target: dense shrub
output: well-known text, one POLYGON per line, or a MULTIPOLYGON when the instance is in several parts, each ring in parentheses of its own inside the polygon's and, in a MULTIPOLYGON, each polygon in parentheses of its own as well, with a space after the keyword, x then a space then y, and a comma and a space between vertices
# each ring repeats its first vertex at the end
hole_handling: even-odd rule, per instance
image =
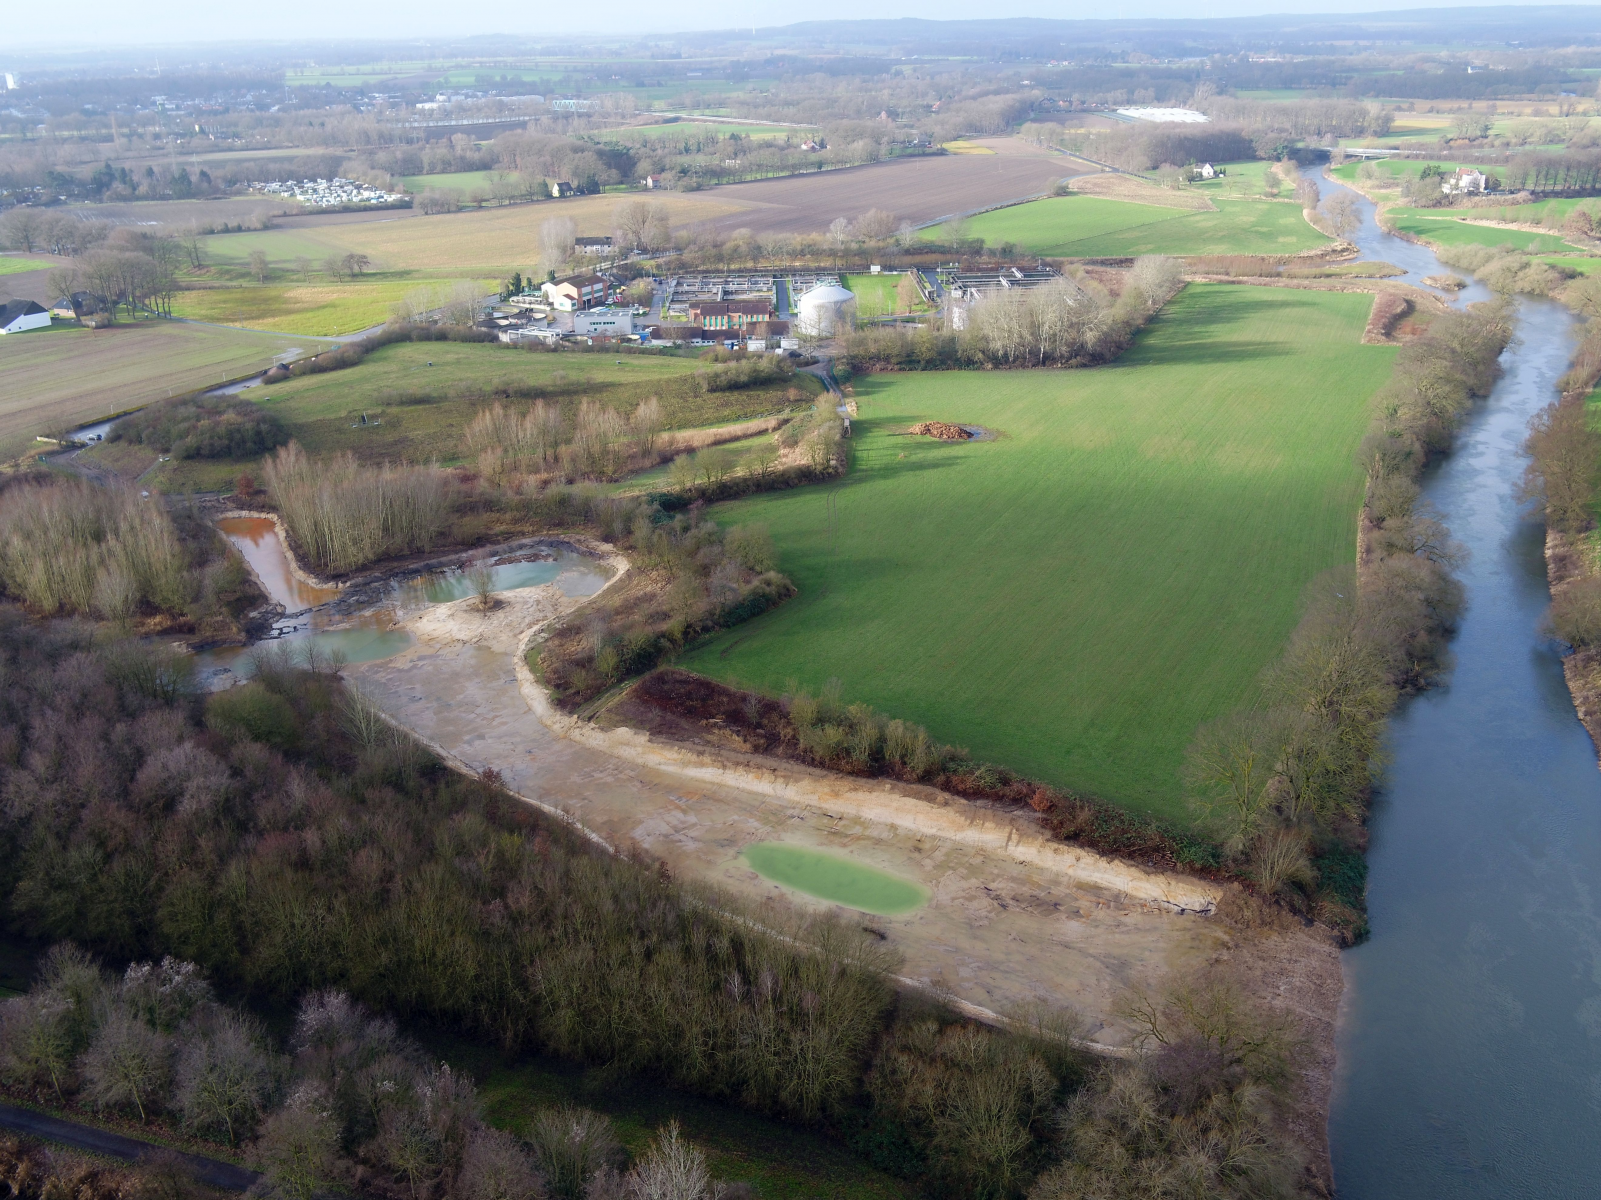
POLYGON ((349 452, 315 464, 292 440, 265 463, 265 483, 300 550, 317 569, 348 571, 386 557, 432 548, 445 526, 449 513, 448 481, 444 473, 429 467, 396 466, 364 467, 349 452))
POLYGON ((46 478, 17 482, 0 493, 0 585, 10 595, 47 614, 92 614, 111 619, 127 619, 144 607, 182 612, 193 598, 195 582, 183 547, 171 520, 158 501, 143 499, 130 489, 98 486, 86 481, 46 478))
POLYGON ((1579 535, 1595 525, 1595 503, 1601 476, 1601 435, 1592 427, 1585 390, 1565 391, 1560 399, 1545 407, 1532 419, 1526 447, 1530 457, 1523 488, 1524 495, 1540 501, 1550 528, 1566 533, 1579 535))
POLYGON ((245 458, 265 453, 288 441, 288 434, 276 416, 250 401, 238 398, 195 397, 159 402, 118 421, 107 436, 110 441, 124 441, 148 446, 178 458, 245 458))

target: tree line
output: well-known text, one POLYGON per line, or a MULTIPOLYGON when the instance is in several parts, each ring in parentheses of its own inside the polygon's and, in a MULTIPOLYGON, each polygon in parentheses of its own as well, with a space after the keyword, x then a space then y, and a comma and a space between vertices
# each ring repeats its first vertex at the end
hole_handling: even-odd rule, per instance
POLYGON ((1192 808, 1230 856, 1268 893, 1354 935, 1362 930, 1360 853, 1367 801, 1379 762, 1384 721, 1400 695, 1425 686, 1441 671, 1445 645, 1461 607, 1461 587, 1449 572, 1461 553, 1441 518, 1420 496, 1419 477, 1427 462, 1450 448, 1456 430, 1475 398, 1487 395, 1499 372, 1498 358, 1512 334, 1511 314, 1504 302, 1438 316, 1423 336, 1401 348, 1390 380, 1374 399, 1376 414, 1359 452, 1366 479, 1358 564, 1320 575, 1308 589, 1304 613, 1283 656, 1264 673, 1256 703, 1202 726, 1186 754, 1185 779, 1192 808))

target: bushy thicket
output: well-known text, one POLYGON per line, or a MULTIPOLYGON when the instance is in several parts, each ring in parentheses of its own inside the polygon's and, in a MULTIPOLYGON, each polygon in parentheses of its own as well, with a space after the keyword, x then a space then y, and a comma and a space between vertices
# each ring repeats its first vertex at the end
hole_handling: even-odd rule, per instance
POLYGON ((1449 571, 1460 552, 1437 513, 1419 500, 1418 476, 1431 457, 1446 450, 1474 398, 1487 394, 1499 372, 1497 360, 1511 335, 1510 313, 1503 303, 1437 317, 1425 335, 1400 349, 1391 379, 1375 398, 1377 413, 1360 451, 1367 479, 1360 564, 1324 573, 1308 591, 1306 611, 1283 657, 1266 672, 1258 703, 1202 726, 1187 754, 1186 779, 1194 808, 1228 852, 1260 885, 1347 929, 1360 929, 1361 879, 1350 870, 1382 741, 1383 723, 1401 692, 1423 686, 1438 672, 1444 647, 1461 606, 1461 588, 1449 571))
MULTIPOLYGON (((9 926, 35 938, 70 939, 119 959, 191 961, 238 996, 302 1004, 288 1065, 244 1018, 215 1007, 180 962, 138 968, 119 983, 94 983, 59 955, 38 993, 7 1009, 8 1068, 43 1095, 89 1087, 91 1100, 132 1113, 161 1111, 228 1138, 216 1099, 226 1100, 236 1141, 256 1132, 258 1160, 290 1195, 311 1195, 306 1163, 338 1181, 341 1156, 366 1165, 372 1186, 423 1196, 507 1197, 466 1188, 474 1160, 471 1087, 414 1058, 388 1024, 327 993, 334 988, 392 1017, 427 1016, 514 1049, 537 1047, 838 1131, 868 1156, 949 1196, 1015 1196, 1052 1154, 1053 1119, 1081 1075, 1071 1019, 1040 1009, 1010 1033, 967 1026, 939 1008, 894 1003, 882 943, 852 927, 775 911, 740 912, 725 898, 677 885, 654 863, 612 856, 534 812, 495 783, 450 774, 332 678, 262 655, 257 681, 204 700, 174 685, 170 662, 149 646, 96 647, 84 626, 34 624, 0 609, 0 788, 0 910, 9 926), (244 1082, 205 1101, 191 1082, 213 1075, 244 1082), (103 999, 66 1006, 60 996, 93 987, 103 999), (142 1047, 135 1063, 112 1044, 142 1047)), ((531 1149, 553 1192, 575 1196, 543 1146, 574 1140, 591 1124, 568 1116, 535 1123, 531 1149)), ((594 1200, 635 1194, 613 1177, 594 1200)))
POLYGON ((450 513, 449 480, 437 468, 401 465, 361 466, 349 452, 316 463, 292 440, 264 463, 264 479, 269 492, 304 557, 317 569, 344 572, 383 558, 430 549, 445 527, 450 513))
POLYGON ((1444 246, 1436 249, 1436 256, 1449 266, 1472 273, 1501 295, 1521 294, 1547 296, 1557 293, 1573 275, 1571 271, 1548 264, 1507 244, 1491 247, 1474 244, 1444 246))
POLYGON ((609 505, 608 522, 626 529, 625 537, 609 539, 627 547, 634 573, 617 588, 558 626, 537 651, 537 667, 559 703, 574 709, 613 684, 649 670, 697 636, 750 619, 789 598, 795 592, 791 581, 775 571, 776 555, 765 528, 739 527, 727 531, 703 516, 697 506, 668 518, 648 500, 609 505))
POLYGON ((234 397, 191 397, 158 402, 118 421, 107 434, 107 441, 145 445, 178 458, 243 458, 266 453, 288 441, 288 433, 276 416, 248 400, 234 397))
POLYGON ((1085 365, 1107 361, 1121 353, 1140 326, 1171 297, 1182 281, 1175 261, 1154 255, 1139 260, 1116 298, 1090 277, 1065 278, 1035 289, 998 290, 970 303, 965 310, 962 329, 943 332, 931 328, 905 329, 898 326, 872 326, 843 338, 843 359, 849 370, 896 369, 949 369, 955 367, 1022 367, 1085 365))
POLYGON ((158 500, 143 498, 129 488, 97 486, 86 481, 46 478, 16 482, 0 493, 0 587, 41 613, 92 614, 115 620, 127 619, 145 607, 181 613, 192 599, 194 583, 184 549, 168 515, 158 500))

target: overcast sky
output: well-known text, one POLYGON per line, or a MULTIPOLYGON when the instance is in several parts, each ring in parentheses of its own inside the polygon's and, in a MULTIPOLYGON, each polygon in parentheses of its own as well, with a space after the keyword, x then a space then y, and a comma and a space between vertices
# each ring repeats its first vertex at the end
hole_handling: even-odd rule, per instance
MULTIPOLYGON (((356 37, 381 39, 489 34, 654 32, 727 28, 735 5, 665 5, 658 0, 609 0, 595 4, 441 3, 437 0, 271 0, 267 3, 224 3, 217 0, 166 0, 140 6, 121 0, 77 0, 67 3, 40 2, 8 5, 0 38, 0 70, 6 69, 6 47, 67 48, 71 46, 356 37)), ((1065 5, 1056 0, 1004 0, 977 13, 969 0, 811 0, 803 6, 761 6, 761 25, 798 20, 920 17, 938 19, 986 17, 1210 17, 1289 13, 1370 12, 1395 9, 1466 6, 1461 0, 1273 0, 1124 0, 1111 11, 1100 5, 1065 5)))

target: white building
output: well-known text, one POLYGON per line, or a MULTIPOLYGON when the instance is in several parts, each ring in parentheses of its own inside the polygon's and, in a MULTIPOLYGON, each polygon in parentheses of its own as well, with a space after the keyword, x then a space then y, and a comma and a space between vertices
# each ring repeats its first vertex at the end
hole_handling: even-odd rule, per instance
POLYGON ((573 313, 573 332, 578 335, 620 338, 633 335, 633 316, 629 309, 596 308, 573 313))
POLYGON ((1214 179, 1218 173, 1211 163, 1204 163, 1195 169, 1195 177, 1202 179, 1209 180, 1214 179))
POLYGON ((578 237, 574 238, 576 250, 580 253, 589 256, 604 255, 610 255, 613 249, 613 238, 609 236, 595 236, 593 237, 578 237))
POLYGON ((1205 123, 1209 121, 1209 117, 1198 111, 1182 108, 1147 107, 1118 108, 1117 113, 1121 116, 1136 120, 1161 123, 1205 123))
POLYGON ((829 337, 849 331, 854 325, 857 303, 855 294, 841 286, 830 284, 822 284, 809 290, 799 298, 797 306, 798 318, 796 324, 799 332, 808 336, 829 337))
POLYGON ((1470 167, 1460 167, 1454 174, 1443 176, 1441 183, 1442 192, 1449 195, 1458 194, 1483 193, 1487 191, 1487 178, 1484 173, 1470 167))
POLYGON ((50 326, 52 319, 49 311, 36 302, 28 300, 11 300, 0 306, 0 334, 11 334, 50 326))

